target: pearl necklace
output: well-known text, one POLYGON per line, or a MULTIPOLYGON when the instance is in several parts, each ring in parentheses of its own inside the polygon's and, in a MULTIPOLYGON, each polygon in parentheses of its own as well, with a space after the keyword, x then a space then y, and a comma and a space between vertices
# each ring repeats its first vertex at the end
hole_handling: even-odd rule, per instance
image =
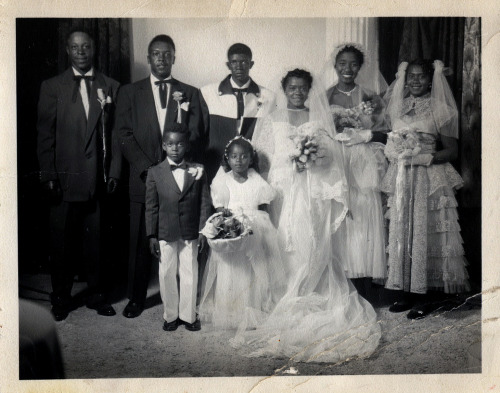
POLYGON ((352 90, 348 91, 344 91, 339 88, 337 84, 336 88, 338 91, 345 95, 350 97, 351 95, 357 87, 357 85, 355 85, 355 86, 352 90))

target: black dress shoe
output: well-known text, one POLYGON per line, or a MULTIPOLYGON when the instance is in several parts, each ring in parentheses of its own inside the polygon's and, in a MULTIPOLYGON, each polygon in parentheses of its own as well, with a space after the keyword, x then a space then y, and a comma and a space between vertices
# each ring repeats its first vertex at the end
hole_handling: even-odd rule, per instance
POLYGON ((399 301, 401 302, 396 302, 392 305, 389 307, 389 311, 395 313, 397 313, 409 310, 412 308, 412 303, 405 301, 399 301))
POLYGON ((123 316, 127 318, 134 318, 138 317, 142 313, 144 306, 138 302, 130 301, 129 302, 123 311, 123 316))
POLYGON ((183 322, 183 325, 184 323, 186 329, 190 331, 197 331, 201 330, 201 323, 199 319, 196 319, 195 322, 191 323, 183 322))
POLYGON ((68 317, 70 310, 66 307, 54 305, 51 310, 52 314, 53 314, 55 321, 60 321, 64 320, 68 317))
POLYGON ((116 315, 116 313, 114 309, 110 304, 106 303, 102 303, 93 307, 88 307, 94 309, 95 309, 99 315, 106 316, 112 316, 116 315))
POLYGON ((163 325, 163 330, 168 331, 175 331, 179 325, 179 319, 175 319, 177 320, 170 322, 165 321, 163 325))

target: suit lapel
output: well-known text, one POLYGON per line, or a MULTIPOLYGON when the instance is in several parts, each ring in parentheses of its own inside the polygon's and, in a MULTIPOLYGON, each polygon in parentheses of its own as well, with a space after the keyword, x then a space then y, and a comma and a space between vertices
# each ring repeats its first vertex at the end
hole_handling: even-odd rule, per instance
POLYGON ((169 123, 173 123, 177 122, 178 104, 173 98, 173 93, 177 91, 177 92, 181 92, 184 94, 181 89, 178 81, 172 78, 171 80, 170 89, 167 106, 167 111, 165 119, 165 124, 169 123))
POLYGON ((157 115, 153 92, 150 80, 150 78, 146 78, 140 86, 140 98, 139 103, 142 107, 139 113, 144 113, 151 127, 149 128, 152 133, 153 131, 153 138, 157 138, 160 147, 161 145, 162 137, 160 125, 158 121, 158 115, 157 115))
POLYGON ((189 173, 188 172, 189 168, 194 167, 191 163, 187 163, 187 169, 185 170, 185 174, 183 188, 180 197, 181 198, 186 194, 194 183, 196 178, 189 173))
POLYGON ((178 194, 180 195, 181 191, 178 186, 176 181, 170 168, 170 164, 169 164, 168 160, 163 160, 159 165, 159 169, 160 167, 162 177, 165 181, 165 185, 170 189, 174 191, 178 194))
POLYGON ((89 102, 89 113, 87 122, 86 139, 86 146, 89 144, 94 132, 96 128, 96 125, 102 113, 101 106, 98 101, 97 90, 99 88, 103 90, 106 95, 107 91, 107 87, 104 79, 101 73, 95 71, 95 77, 91 88, 89 102))

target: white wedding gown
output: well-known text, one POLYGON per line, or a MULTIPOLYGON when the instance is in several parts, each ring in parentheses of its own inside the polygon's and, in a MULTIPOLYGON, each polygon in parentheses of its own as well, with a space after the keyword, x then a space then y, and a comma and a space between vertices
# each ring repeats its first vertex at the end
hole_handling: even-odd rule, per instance
MULTIPOLYGON (((239 329, 231 344, 245 356, 285 357, 293 361, 316 362, 340 362, 356 356, 368 356, 377 348, 381 334, 375 312, 371 305, 359 296, 347 278, 339 261, 333 262, 331 233, 336 219, 340 218, 339 213, 332 217, 332 208, 336 201, 342 202, 342 172, 333 159, 321 168, 312 168, 300 173, 294 170, 289 155, 294 146, 290 137, 298 132, 314 128, 312 121, 296 127, 290 125, 288 110, 275 112, 265 119, 253 141, 265 170, 269 167, 268 181, 278 193, 278 199, 271 204, 271 217, 278 226, 278 236, 287 275, 287 291, 265 321, 254 330, 239 329)), ((328 143, 331 154, 336 154, 336 142, 327 138, 320 141, 320 146, 328 143)))

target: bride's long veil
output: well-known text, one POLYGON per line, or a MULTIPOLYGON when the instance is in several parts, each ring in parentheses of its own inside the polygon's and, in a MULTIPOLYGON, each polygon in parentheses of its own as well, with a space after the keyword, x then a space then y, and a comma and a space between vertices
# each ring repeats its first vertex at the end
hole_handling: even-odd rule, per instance
POLYGON ((265 177, 281 194, 283 206, 277 221, 280 234, 291 232, 292 245, 282 245, 282 253, 285 264, 289 264, 287 292, 267 318, 256 330, 239 329, 232 343, 245 356, 261 356, 284 357, 292 361, 319 362, 340 362, 355 356, 367 356, 375 350, 380 338, 380 329, 376 319, 376 314, 370 304, 360 297, 349 282, 339 261, 333 261, 331 235, 334 230, 335 214, 342 215, 334 209, 334 202, 344 207, 343 200, 345 181, 339 145, 334 139, 335 130, 321 82, 315 78, 305 105, 309 108, 308 121, 300 125, 291 126, 283 90, 278 90, 277 110, 257 123, 253 140, 265 177), (302 126, 302 132, 306 129, 321 130, 323 136, 318 144, 327 150, 326 164, 315 166, 300 174, 292 170, 292 163, 288 155, 289 144, 286 136, 299 131, 302 126))

